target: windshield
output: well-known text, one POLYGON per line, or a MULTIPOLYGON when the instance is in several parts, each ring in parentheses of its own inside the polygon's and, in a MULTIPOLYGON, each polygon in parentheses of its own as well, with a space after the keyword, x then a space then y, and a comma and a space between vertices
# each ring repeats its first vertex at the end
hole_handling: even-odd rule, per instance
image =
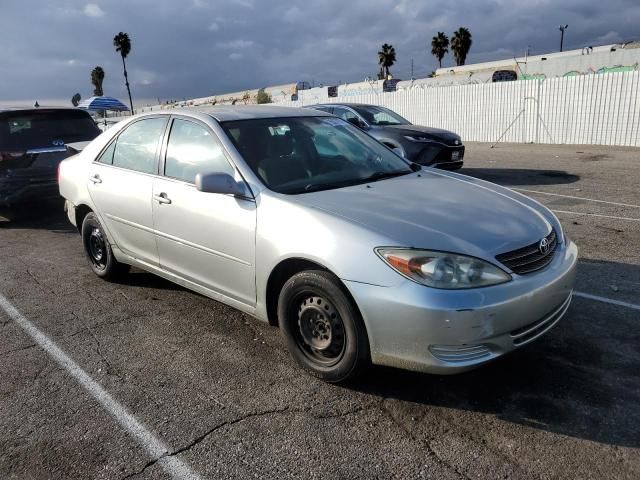
POLYGON ((394 112, 384 107, 372 106, 356 106, 358 107, 353 107, 366 121, 369 125, 383 126, 394 125, 408 125, 410 122, 394 112))
POLYGON ((49 110, 43 109, 0 113, 0 150, 25 150, 63 145, 69 143, 92 140, 101 133, 87 112, 76 110, 49 110))
POLYGON ((343 187, 411 173, 409 164, 380 143, 343 120, 333 117, 293 117, 289 118, 260 119, 224 122, 222 126, 249 166, 268 188, 280 193, 296 194, 343 187))

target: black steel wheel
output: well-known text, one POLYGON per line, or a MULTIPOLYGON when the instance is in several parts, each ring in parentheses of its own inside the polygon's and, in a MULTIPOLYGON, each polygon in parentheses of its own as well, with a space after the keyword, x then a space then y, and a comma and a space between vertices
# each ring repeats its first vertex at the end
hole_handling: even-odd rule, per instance
POLYGON ((81 231, 84 248, 90 267, 96 275, 107 280, 112 280, 128 271, 130 267, 117 261, 114 256, 108 239, 95 213, 92 212, 87 214, 83 221, 81 231))
POLYGON ((298 327, 295 338, 298 346, 311 360, 327 366, 335 364, 342 358, 346 347, 344 325, 340 315, 330 301, 323 297, 303 294, 299 298, 298 327))
POLYGON ((303 368, 313 375, 329 382, 342 382, 353 378, 360 370, 370 362, 368 338, 360 313, 338 279, 329 272, 317 270, 300 272, 289 279, 282 288, 278 304, 278 313, 279 323, 291 354, 303 368))
POLYGON ((88 252, 89 261, 93 264, 94 268, 101 270, 105 270, 107 263, 107 252, 106 254, 107 246, 102 231, 97 227, 93 227, 89 235, 89 245, 88 252))

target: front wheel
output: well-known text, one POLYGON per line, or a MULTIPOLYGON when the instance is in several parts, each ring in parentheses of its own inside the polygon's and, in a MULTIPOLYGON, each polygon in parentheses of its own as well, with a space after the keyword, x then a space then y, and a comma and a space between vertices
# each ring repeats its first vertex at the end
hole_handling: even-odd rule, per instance
POLYGON ((130 266, 117 261, 114 256, 109 242, 103 228, 94 212, 90 212, 84 219, 81 231, 84 249, 90 266, 94 273, 98 276, 106 280, 113 280, 129 271, 130 266))
POLYGON ((339 280, 329 272, 312 270, 301 272, 291 277, 282 288, 278 303, 278 317, 280 326, 292 356, 310 374, 325 381, 334 383, 341 382, 354 378, 359 371, 370 363, 369 346, 366 331, 359 312, 340 284, 339 280))

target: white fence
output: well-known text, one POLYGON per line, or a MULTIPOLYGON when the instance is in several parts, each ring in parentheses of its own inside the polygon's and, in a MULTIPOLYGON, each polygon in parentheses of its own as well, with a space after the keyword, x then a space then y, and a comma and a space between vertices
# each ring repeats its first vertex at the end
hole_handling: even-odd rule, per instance
POLYGON ((304 97, 300 101, 278 103, 294 106, 317 103, 349 102, 374 104, 388 107, 415 123, 454 131, 468 141, 493 142, 497 141, 526 143, 585 144, 640 146, 640 71, 585 75, 537 80, 430 88, 415 88, 403 91, 344 97, 304 97))

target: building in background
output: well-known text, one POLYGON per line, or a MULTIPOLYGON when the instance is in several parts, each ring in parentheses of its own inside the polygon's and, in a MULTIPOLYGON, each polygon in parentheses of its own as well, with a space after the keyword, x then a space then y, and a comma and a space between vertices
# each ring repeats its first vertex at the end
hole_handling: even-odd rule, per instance
MULTIPOLYGON (((454 85, 478 84, 599 74, 640 70, 640 41, 591 47, 566 51, 451 67, 438 68, 433 77, 421 78, 403 81, 399 79, 387 80, 369 79, 359 82, 313 87, 307 82, 302 82, 266 87, 264 91, 270 95, 273 103, 289 103, 305 105, 328 102, 331 98, 339 97, 344 100, 351 97, 418 88, 444 87, 454 85)), ((157 108, 172 108, 205 105, 228 104, 255 104, 259 89, 247 90, 193 99, 169 104, 146 107, 142 111, 148 111, 157 108)))
POLYGON ((591 47, 561 52, 515 58, 498 61, 443 68, 436 70, 435 75, 431 80, 441 86, 445 81, 453 84, 468 83, 486 83, 499 81, 536 79, 639 70, 640 60, 640 42, 630 42, 628 43, 591 47))

